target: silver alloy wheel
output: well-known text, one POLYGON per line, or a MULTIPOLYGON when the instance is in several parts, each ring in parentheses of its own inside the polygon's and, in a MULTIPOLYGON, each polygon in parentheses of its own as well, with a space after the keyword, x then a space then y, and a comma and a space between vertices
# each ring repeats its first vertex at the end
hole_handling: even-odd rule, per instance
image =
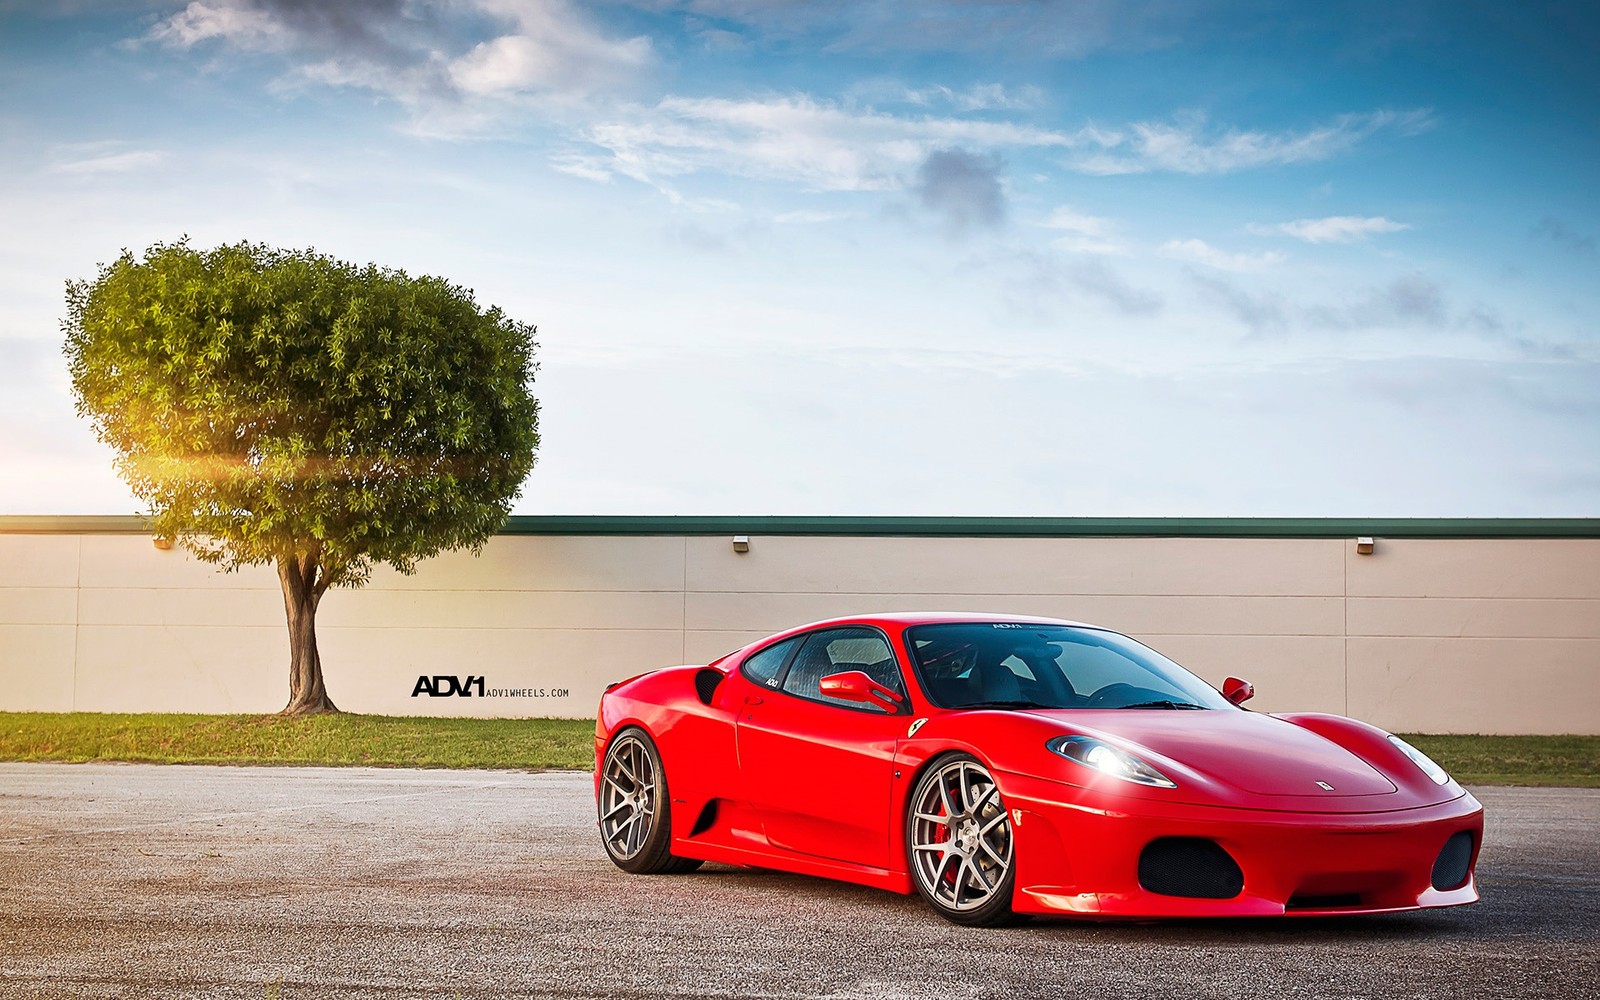
POLYGON ((631 733, 621 736, 606 757, 600 800, 600 825, 604 844, 612 855, 619 860, 630 860, 642 851, 651 834, 657 811, 657 780, 651 754, 639 738, 631 733))
POLYGON ((913 869, 924 892, 938 905, 960 913, 988 905, 1005 884, 1013 859, 1013 844, 1007 814, 996 783, 983 766, 969 759, 955 759, 941 766, 919 785, 920 793, 913 807, 910 842, 913 869))

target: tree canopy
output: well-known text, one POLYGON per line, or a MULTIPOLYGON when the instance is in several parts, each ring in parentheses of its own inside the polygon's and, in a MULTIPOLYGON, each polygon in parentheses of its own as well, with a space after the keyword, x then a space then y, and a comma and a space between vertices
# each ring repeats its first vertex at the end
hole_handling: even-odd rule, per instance
MULTIPOLYGON (((118 453, 117 469, 148 507, 152 532, 181 541, 201 558, 229 569, 255 564, 277 565, 289 610, 292 660, 299 657, 293 600, 311 612, 328 586, 360 586, 377 562, 410 573, 418 560, 455 547, 478 547, 502 525, 535 459, 538 405, 531 393, 535 328, 476 304, 472 291, 444 280, 371 265, 356 266, 310 250, 284 250, 246 241, 201 252, 184 241, 151 247, 140 258, 127 251, 92 278, 67 284, 66 354, 79 412, 118 453)), ((291 662, 291 710, 316 711, 316 706, 296 708, 296 663, 291 662)))

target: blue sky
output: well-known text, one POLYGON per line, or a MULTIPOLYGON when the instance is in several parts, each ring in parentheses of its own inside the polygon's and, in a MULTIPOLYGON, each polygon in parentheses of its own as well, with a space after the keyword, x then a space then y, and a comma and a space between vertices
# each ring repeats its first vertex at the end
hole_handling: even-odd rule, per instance
POLYGON ((516 510, 526 513, 643 513, 1249 516, 1600 516, 1600 68, 1600 9, 1591 4, 1070 2, 622 0, 612 2, 205 0, 187 3, 0 3, 0 513, 130 512, 139 509, 73 407, 59 353, 63 285, 119 253, 187 235, 200 246, 248 238, 448 277, 540 328, 544 446, 516 510))

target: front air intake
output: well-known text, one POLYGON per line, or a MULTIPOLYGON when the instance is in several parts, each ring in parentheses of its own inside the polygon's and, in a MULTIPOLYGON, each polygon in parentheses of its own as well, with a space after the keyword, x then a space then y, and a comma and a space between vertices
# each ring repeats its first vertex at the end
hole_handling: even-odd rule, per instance
POLYGON ((1444 891, 1461 888, 1467 881, 1474 844, 1473 834, 1469 831, 1460 831, 1450 837, 1441 850, 1433 867, 1431 883, 1436 890, 1444 891))
POLYGON ((1235 860, 1220 845, 1208 839, 1176 837, 1156 839, 1145 847, 1139 858, 1138 877, 1140 885, 1149 892, 1169 896, 1210 899, 1229 899, 1240 895, 1244 882, 1243 873, 1235 860))

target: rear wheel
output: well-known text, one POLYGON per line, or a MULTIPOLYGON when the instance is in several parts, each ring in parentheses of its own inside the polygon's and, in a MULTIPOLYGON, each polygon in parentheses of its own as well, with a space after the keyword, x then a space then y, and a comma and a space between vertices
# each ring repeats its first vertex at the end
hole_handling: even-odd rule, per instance
POLYGON ((919 892, 939 914, 956 923, 975 926, 994 926, 1015 920, 1011 905, 1015 882, 1013 839, 1008 814, 994 778, 978 760, 966 754, 953 754, 937 760, 920 778, 912 795, 906 826, 907 846, 912 873, 919 892))
POLYGON ((598 808, 602 842, 609 857, 622 870, 642 874, 683 873, 700 867, 701 861, 674 857, 670 852, 670 800, 659 753, 647 732, 632 726, 613 736, 602 763, 598 808))

